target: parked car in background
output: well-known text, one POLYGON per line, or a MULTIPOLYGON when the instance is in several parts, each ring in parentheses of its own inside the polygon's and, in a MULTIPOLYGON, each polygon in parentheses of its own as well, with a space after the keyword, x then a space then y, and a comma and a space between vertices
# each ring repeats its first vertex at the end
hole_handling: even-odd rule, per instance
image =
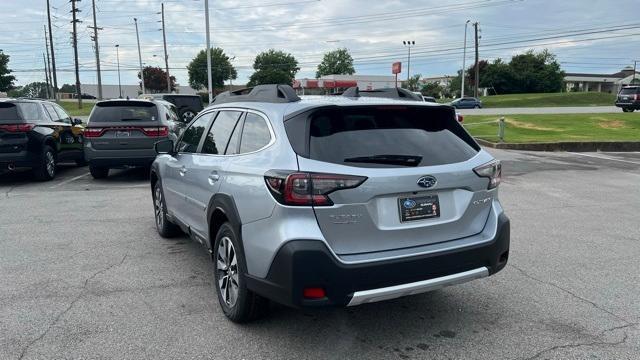
POLYGON ((640 86, 626 86, 621 89, 617 96, 617 99, 615 105, 618 107, 622 108, 623 112, 632 112, 636 110, 640 110, 640 86))
POLYGON ((463 98, 459 98, 454 100, 449 104, 452 106, 457 109, 465 109, 482 108, 482 103, 479 99, 471 97, 465 97, 463 98))
POLYGON ((178 115, 185 123, 189 123, 203 108, 202 101, 199 95, 173 94, 143 94, 138 97, 144 99, 161 99, 170 102, 176 106, 178 115))
POLYGON ((85 139, 84 149, 85 157, 88 162, 91 175, 97 179, 107 177, 111 168, 127 166, 150 166, 156 156, 154 145, 157 141, 166 139, 177 140, 176 132, 177 124, 173 120, 168 108, 164 105, 154 100, 107 100, 96 103, 89 117, 84 135, 85 139))
POLYGON ((176 106, 168 101, 162 100, 154 100, 159 104, 164 105, 168 110, 165 114, 166 119, 168 120, 173 127, 173 131, 178 137, 184 129, 185 129, 189 122, 186 122, 176 114, 178 111, 176 106))
POLYGON ((14 170, 18 168, 30 168, 37 180, 52 180, 56 174, 56 164, 62 162, 74 162, 80 166, 85 165, 83 150, 83 129, 81 120, 71 118, 64 109, 55 103, 43 100, 25 99, 0 99, 0 169, 14 170))
POLYGON ((260 85, 249 91, 219 94, 213 104, 196 117, 176 143, 168 139, 155 144, 158 155, 151 168, 151 185, 157 231, 164 237, 174 236, 182 230, 208 249, 214 262, 214 284, 222 311, 234 322, 248 321, 262 314, 270 300, 290 306, 352 306, 416 294, 492 275, 504 268, 509 257, 510 227, 497 196, 501 175, 501 163, 483 150, 455 119, 455 112, 450 106, 383 97, 381 93, 359 92, 356 87, 339 96, 311 96, 300 99, 289 85, 260 85))

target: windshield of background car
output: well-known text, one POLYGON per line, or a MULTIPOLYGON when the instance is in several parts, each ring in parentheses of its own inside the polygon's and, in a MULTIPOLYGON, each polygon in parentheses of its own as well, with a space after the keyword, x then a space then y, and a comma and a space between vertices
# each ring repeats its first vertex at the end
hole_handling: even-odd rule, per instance
POLYGON ((137 121, 158 121, 158 112, 155 104, 150 102, 117 101, 111 102, 97 103, 94 108, 88 121, 92 123, 99 122, 137 121))
POLYGON ((623 88, 622 90, 621 88, 620 94, 625 95, 635 94, 639 92, 640 92, 640 88, 623 88))

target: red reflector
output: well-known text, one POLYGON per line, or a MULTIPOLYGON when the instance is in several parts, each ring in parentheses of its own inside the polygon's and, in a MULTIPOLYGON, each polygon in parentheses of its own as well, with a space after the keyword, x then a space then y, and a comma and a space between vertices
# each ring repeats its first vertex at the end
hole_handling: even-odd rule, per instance
POLYGON ((325 297, 326 296, 325 291, 323 288, 306 288, 303 290, 303 294, 304 298, 311 299, 321 299, 325 297))
POLYGON ((35 126, 34 124, 7 124, 5 125, 0 125, 0 130, 4 130, 4 131, 17 133, 18 132, 28 132, 32 130, 35 126))
POLYGON ((104 131, 103 130, 102 128, 85 128, 84 133, 83 132, 84 137, 92 138, 93 137, 98 137, 102 136, 104 131))
POLYGON ((168 127, 164 126, 159 126, 161 127, 146 127, 142 128, 143 133, 147 136, 154 137, 160 137, 167 136, 169 132, 168 127))
POLYGON ((457 120, 459 123, 463 123, 464 119, 464 116, 460 114, 456 114, 457 118, 457 120))

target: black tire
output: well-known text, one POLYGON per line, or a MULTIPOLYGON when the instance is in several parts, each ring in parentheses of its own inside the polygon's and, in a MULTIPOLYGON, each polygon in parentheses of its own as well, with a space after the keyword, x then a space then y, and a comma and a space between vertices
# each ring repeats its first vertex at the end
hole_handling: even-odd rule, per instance
POLYGON ((48 145, 43 145, 40 157, 37 164, 32 169, 35 179, 39 181, 47 181, 51 180, 55 177, 56 173, 56 154, 52 147, 48 145))
POLYGON ((186 108, 181 110, 180 111, 179 115, 183 122, 186 124, 190 123, 197 114, 199 112, 189 108, 186 108))
POLYGON ((474 108, 475 109, 480 109, 480 106, 479 105, 475 105, 474 108))
POLYGON ((80 158, 80 159, 75 160, 76 165, 79 167, 83 167, 87 165, 88 164, 86 160, 84 158, 80 158))
POLYGON ((246 265, 242 250, 239 240, 231 225, 227 222, 222 225, 217 233, 213 248, 213 256, 215 272, 214 275, 214 284, 219 302, 224 313, 231 321, 238 323, 248 322, 259 318, 263 316, 268 312, 269 306, 269 301, 246 288, 246 265), (226 241, 230 242, 233 245, 232 250, 236 260, 235 265, 230 261, 231 264, 226 271, 219 264, 223 263, 232 256, 221 256, 220 252, 221 244, 226 241), (231 288, 233 288, 234 281, 237 289, 237 294, 234 302, 228 302, 232 296, 228 293, 223 294, 224 276, 227 280, 227 285, 231 284, 231 288))
POLYGON ((170 222, 167 217, 167 209, 161 184, 158 180, 154 186, 154 190, 152 194, 153 203, 154 207, 154 214, 156 226, 158 232, 162 237, 167 238, 171 238, 176 236, 180 234, 180 228, 176 225, 170 222))
POLYGON ((89 165, 89 170, 91 174, 94 179, 103 179, 107 177, 109 172, 109 168, 105 167, 98 167, 93 165, 89 165))
POLYGON ((625 112, 629 112, 630 110, 631 109, 623 108, 622 107, 622 111, 625 112))

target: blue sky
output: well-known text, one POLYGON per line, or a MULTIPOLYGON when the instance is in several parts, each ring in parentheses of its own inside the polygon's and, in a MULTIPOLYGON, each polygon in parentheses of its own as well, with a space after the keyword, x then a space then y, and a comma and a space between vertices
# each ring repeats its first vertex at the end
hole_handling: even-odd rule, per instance
MULTIPOLYGON (((459 1, 405 0, 210 0, 213 45, 222 47, 238 69, 239 77, 234 83, 245 83, 252 72, 251 65, 257 53, 272 48, 290 52, 298 59, 302 68, 297 78, 313 77, 324 52, 344 46, 352 52, 358 74, 390 74, 391 62, 402 61, 406 66, 407 52, 402 40, 414 40, 411 71, 428 77, 454 73, 461 68, 465 21, 480 22, 480 55, 482 59, 508 58, 527 49, 548 49, 557 55, 565 72, 613 73, 640 59, 640 20, 636 17, 640 6, 637 0, 552 0, 463 0, 459 1)), ((162 37, 159 11, 162 0, 96 0, 98 25, 105 28, 99 33, 104 84, 117 84, 115 44, 119 44, 123 84, 136 84, 138 58, 133 17, 139 20, 143 63, 163 67, 162 37)), ((46 22, 46 0, 0 0, 0 49, 11 56, 10 64, 20 84, 44 80, 42 55, 44 51, 43 26, 46 22)), ((165 0, 170 69, 181 85, 188 83, 186 65, 205 44, 204 0, 165 0)), ((73 71, 73 53, 70 40, 70 4, 68 0, 51 0, 59 84, 75 82, 73 71)), ((79 4, 79 46, 82 83, 96 83, 95 58, 88 26, 92 25, 91 0, 82 0, 79 4)), ((473 61, 473 32, 469 26, 467 64, 473 61)))

